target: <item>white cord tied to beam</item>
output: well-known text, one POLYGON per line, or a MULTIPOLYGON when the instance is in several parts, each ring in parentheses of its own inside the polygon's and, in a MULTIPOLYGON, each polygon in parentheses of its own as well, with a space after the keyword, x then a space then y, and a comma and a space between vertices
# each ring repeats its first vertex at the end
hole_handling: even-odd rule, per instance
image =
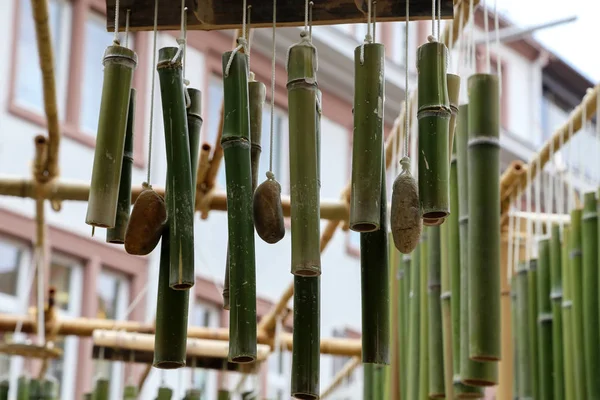
POLYGON ((360 55, 360 64, 363 65, 364 63, 364 48, 365 44, 372 44, 373 42, 372 27, 371 21, 372 13, 372 0, 368 0, 367 26, 367 32, 364 39, 363 43, 361 44, 360 55))
POLYGON ((187 7, 185 7, 185 0, 181 0, 181 26, 180 30, 181 34, 176 40, 178 44, 178 49, 176 53, 170 62, 172 66, 173 65, 179 62, 182 62, 184 91, 186 108, 189 108, 191 105, 191 99, 188 92, 187 88, 189 85, 190 81, 185 78, 185 61, 187 61, 186 54, 187 46, 186 42, 187 34, 187 24, 186 15, 187 7))
POLYGON ((298 45, 305 45, 309 46, 313 48, 315 52, 315 69, 317 72, 319 67, 318 60, 318 53, 317 48, 313 45, 312 40, 312 8, 314 4, 312 1, 306 0, 305 3, 305 26, 304 30, 300 32, 301 40, 297 43, 289 47, 286 54, 285 67, 287 72, 288 68, 290 53, 292 47, 298 45))
POLYGON ((248 42, 246 38, 246 18, 247 4, 247 0, 243 0, 242 32, 242 36, 237 38, 237 45, 231 53, 228 61, 226 65, 224 76, 227 77, 229 76, 229 71, 235 55, 238 52, 243 49, 246 54, 247 51, 248 42))

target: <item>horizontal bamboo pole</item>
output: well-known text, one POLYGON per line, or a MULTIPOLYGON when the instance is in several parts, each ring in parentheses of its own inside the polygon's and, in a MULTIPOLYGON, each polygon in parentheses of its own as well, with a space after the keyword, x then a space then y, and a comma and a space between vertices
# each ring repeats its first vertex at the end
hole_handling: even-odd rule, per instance
POLYGON ((321 392, 320 399, 323 400, 332 394, 335 390, 358 366, 362 365, 360 357, 352 357, 335 376, 330 384, 326 389, 321 392))
MULTIPOLYGON (((89 184, 78 182, 53 181, 47 184, 38 186, 36 182, 30 179, 0 176, 0 195, 5 195, 33 199, 37 198, 37 189, 42 197, 51 201, 87 201, 89 193, 89 184)), ((321 218, 337 221, 348 221, 349 211, 347 203, 337 200, 325 200, 321 200, 321 218)), ((210 199, 209 206, 211 210, 226 211, 227 209, 226 193, 223 191, 214 193, 210 199)), ((291 209, 289 196, 282 196, 282 205, 284 216, 290 216, 291 209)), ((143 189, 143 186, 132 186, 132 205, 143 189)), ((158 187, 153 188, 159 195, 164 195, 164 188, 158 187)), ((201 205, 197 203, 197 209, 201 209, 201 205)))

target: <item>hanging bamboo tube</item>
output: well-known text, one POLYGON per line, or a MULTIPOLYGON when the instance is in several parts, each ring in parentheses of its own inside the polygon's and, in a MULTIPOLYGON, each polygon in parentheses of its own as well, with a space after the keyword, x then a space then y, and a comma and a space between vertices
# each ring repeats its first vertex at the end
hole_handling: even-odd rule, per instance
POLYGON ((468 124, 469 139, 468 146, 469 228, 468 232, 469 240, 468 262, 469 276, 469 354, 472 359, 482 361, 498 361, 501 356, 501 331, 500 304, 501 300, 500 275, 500 215, 499 184, 500 170, 499 113, 499 84, 497 75, 477 74, 470 77, 468 82, 470 106, 468 124))
POLYGON ((169 229, 170 255, 170 271, 169 282, 171 289, 184 290, 193 286, 195 281, 194 266, 194 240, 193 229, 194 189, 192 183, 191 162, 188 125, 187 120, 181 58, 175 58, 178 51, 178 47, 166 47, 159 50, 157 68, 160 84, 162 102, 167 159, 167 163, 169 171, 166 189, 168 193, 166 197, 169 229))
POLYGON ((262 137, 262 123, 263 109, 266 97, 266 87, 264 83, 255 80, 255 75, 251 72, 249 77, 248 86, 248 97, 250 130, 251 152, 252 189, 256 190, 258 183, 258 177, 261 153, 262 151, 261 145, 262 137))
POLYGON ((524 262, 519 264, 515 279, 516 311, 516 321, 515 329, 518 342, 517 363, 516 361, 517 370, 515 371, 518 383, 518 390, 516 393, 519 399, 524 399, 533 398, 532 377, 531 375, 532 371, 531 365, 532 359, 531 349, 528 342, 528 336, 530 332, 530 312, 529 293, 528 268, 527 263, 524 262))
POLYGON ((186 109, 188 132, 188 139, 190 154, 190 159, 192 182, 192 189, 193 204, 195 204, 197 181, 197 177, 201 137, 200 137, 203 120, 201 115, 202 109, 202 94, 200 90, 192 88, 188 88, 187 90, 190 100, 190 106, 186 109))
POLYGON ((173 395, 173 393, 172 389, 165 387, 160 387, 158 390, 158 392, 156 400, 171 400, 173 395))
POLYGON ((93 393, 93 399, 96 400, 107 400, 109 399, 110 389, 110 381, 107 379, 98 379, 95 384, 94 390, 93 393))
POLYGON ((0 400, 8 400, 9 392, 9 381, 7 380, 3 380, 1 381, 0 382, 0 400))
POLYGON ((408 329, 409 329, 408 344, 405 348, 407 352, 407 363, 410 367, 405 371, 406 379, 406 399, 418 399, 419 389, 419 377, 420 365, 422 361, 420 354, 420 342, 421 338, 420 331, 420 307, 421 297, 419 288, 421 269, 420 265, 421 253, 420 246, 420 242, 413 252, 411 258, 410 279, 408 329))
POLYGON ((410 349, 409 345, 410 325, 411 296, 412 262, 413 255, 403 255, 404 273, 403 291, 404 299, 404 316, 400 346, 401 354, 404 354, 404 368, 401 372, 401 387, 400 387, 402 395, 400 399, 407 399, 408 377, 408 370, 410 349))
POLYGON ((123 244, 125 240, 125 235, 128 223, 131 204, 131 187, 133 159, 133 152, 135 121, 136 90, 131 87, 124 146, 120 177, 115 223, 114 227, 106 229, 106 241, 109 243, 123 244))
POLYGON ((517 302, 518 300, 516 290, 517 282, 516 284, 517 274, 512 274, 510 286, 511 308, 512 337, 513 355, 512 374, 513 372, 513 388, 512 399, 518 400, 520 391, 519 369, 520 369, 518 360, 519 352, 524 340, 528 340, 527 335, 524 339, 519 337, 517 331, 519 328, 517 312, 518 314, 518 306, 517 302))
POLYGON ((252 192, 250 128, 248 97, 248 55, 240 53, 226 52, 223 56, 225 117, 221 142, 224 151, 227 185, 228 222, 229 238, 228 246, 229 250, 230 326, 230 337, 229 358, 231 362, 242 363, 253 362, 256 358, 256 286, 254 240, 254 227, 252 217, 252 192), (226 67, 231 60, 231 66, 226 67))
POLYGON ((429 241, 431 228, 426 228, 422 235, 422 242, 420 246, 420 261, 419 268, 421 271, 419 275, 419 284, 418 288, 420 297, 419 324, 420 339, 419 342, 419 354, 420 360, 419 364, 418 399, 424 400, 429 398, 429 354, 428 299, 427 291, 428 277, 429 241))
POLYGON ((400 399, 405 399, 406 376, 408 361, 407 345, 408 329, 408 304, 407 281, 409 278, 410 262, 410 258, 401 256, 399 252, 395 249, 391 235, 388 235, 388 246, 392 268, 397 267, 397 297, 397 312, 396 331, 398 358, 398 371, 397 375, 400 393, 400 399))
POLYGON ((374 392, 375 392, 374 371, 376 364, 363 364, 363 400, 368 400, 375 399, 374 392))
POLYGON ((550 294, 550 244, 549 239, 541 239, 538 244, 538 268, 537 281, 538 313, 538 355, 540 398, 545 399, 554 399, 554 393, 552 379, 553 363, 552 340, 552 314, 550 294))
MULTIPOLYGON (((385 184, 385 171, 380 167, 380 189, 378 202, 381 216, 377 219, 381 221, 378 231, 360 233, 361 280, 362 320, 362 363, 389 364, 389 333, 390 325, 389 316, 390 298, 388 254, 387 207, 385 184)), ((380 147, 380 155, 383 149, 380 147)))
POLYGON ((565 398, 564 364, 563 351, 564 347, 563 334, 562 302, 563 300, 563 284, 561 272, 561 247, 560 228, 556 223, 551 227, 550 252, 550 293, 552 314, 553 318, 552 323, 552 338, 553 368, 552 372, 554 389, 554 400, 562 400, 565 398))
MULTIPOLYGON (((447 76, 447 82, 449 103, 451 114, 449 125, 449 135, 448 146, 450 158, 452 160, 452 156, 454 147, 454 137, 457 120, 459 109, 459 101, 461 80, 459 75, 448 73, 447 76)), ((449 205, 452 207, 452 204, 449 205)))
POLYGON ((445 398, 444 369, 442 319, 441 304, 440 300, 441 278, 441 241, 440 226, 428 228, 428 254, 427 259, 428 281, 427 285, 428 299, 428 309, 426 313, 428 316, 428 346, 429 382, 428 397, 434 399, 445 398))
POLYGON ((432 220, 444 218, 449 214, 449 142, 449 126, 451 114, 449 100, 446 70, 447 62, 447 48, 442 42, 430 42, 419 47, 417 57, 418 83, 418 110, 417 114, 419 135, 419 177, 418 181, 422 218, 432 220))
POLYGON ((582 209, 575 209, 570 212, 571 220, 569 242, 569 266, 571 273, 573 326, 572 325, 573 339, 574 367, 576 395, 577 400, 585 398, 587 389, 586 369, 584 354, 584 307, 583 284, 582 237, 582 219, 583 213, 582 209))
MULTIPOLYGON (((528 338, 531 357, 531 383, 534 399, 540 399, 539 356, 538 334, 539 330, 538 321, 538 259, 531 259, 528 263, 528 278, 529 286, 528 290, 529 304, 529 338, 528 338)), ((519 386, 523 383, 519 382, 519 386)))
MULTIPOLYGON (((453 379, 454 375, 453 336, 452 310, 451 277, 449 254, 449 223, 440 225, 440 243, 441 257, 440 261, 441 269, 441 291, 440 295, 442 319, 443 349, 444 369, 444 385, 446 397, 451 399, 455 398, 454 394, 453 379)), ((452 205, 452 189, 450 201, 452 205)))
POLYGON ((134 51, 120 45, 112 45, 106 49, 103 60, 104 70, 104 77, 94 159, 86 219, 86 223, 95 227, 104 227, 111 228, 115 226, 120 179, 124 147, 131 87, 133 72, 137 64, 137 56, 134 51))
POLYGON ((224 389, 220 389, 218 392, 217 400, 230 400, 231 396, 229 391, 224 389))
POLYGON ((584 194, 584 206, 582 220, 582 232, 583 300, 584 342, 584 353, 587 389, 587 399, 593 399, 600 398, 600 381, 597 376, 600 369, 600 343, 598 339, 600 335, 600 329, 598 297, 597 293, 598 281, 598 219, 596 197, 595 192, 589 192, 584 194))
POLYGON ((291 393, 295 398, 303 400, 319 399, 320 357, 319 343, 320 331, 320 277, 312 277, 294 276, 294 304, 293 317, 294 321, 292 359, 291 393))
POLYGON ((123 396, 123 400, 137 400, 139 395, 138 391, 138 387, 134 385, 126 385, 124 389, 123 396))
POLYGON ((354 57, 355 74, 353 150, 352 157, 352 179, 350 203, 350 229, 357 232, 371 232, 380 228, 380 194, 383 182, 379 178, 385 166, 382 162, 383 152, 381 151, 383 144, 383 122, 385 91, 384 69, 385 53, 384 45, 377 43, 366 43, 355 48, 354 57))
POLYGON ((317 84, 316 75, 317 57, 316 50, 311 43, 304 38, 301 42, 290 47, 288 54, 288 79, 287 83, 289 114, 289 142, 291 197, 292 272, 296 276, 316 276, 321 274, 320 247, 320 231, 319 188, 320 184, 318 155, 319 149, 316 125, 317 116, 317 84))
POLYGON ((458 189, 459 239, 460 248, 459 297, 460 314, 459 353, 460 369, 455 384, 460 383, 473 388, 464 387, 462 391, 457 391, 457 398, 483 398, 483 390, 480 386, 492 386, 498 382, 497 367, 495 363, 472 361, 469 356, 469 286, 468 250, 469 246, 469 186, 468 175, 469 165, 467 157, 468 135, 469 105, 465 104, 460 106, 456 131, 457 161, 458 189))
POLYGON ((569 248, 568 243, 570 235, 570 226, 565 226, 562 234, 561 263, 562 284, 563 292, 562 310, 563 316, 563 326, 562 326, 564 342, 564 347, 563 351, 564 363, 565 400, 575 400, 577 392, 575 386, 575 367, 573 343, 573 323, 572 284, 572 273, 569 261, 569 248))
POLYGON ((18 378, 17 385, 17 400, 29 400, 29 378, 25 376, 21 376, 18 378))
POLYGON ((183 400, 201 400, 201 394, 202 392, 198 389, 193 389, 193 388, 187 390, 185 396, 183 400))

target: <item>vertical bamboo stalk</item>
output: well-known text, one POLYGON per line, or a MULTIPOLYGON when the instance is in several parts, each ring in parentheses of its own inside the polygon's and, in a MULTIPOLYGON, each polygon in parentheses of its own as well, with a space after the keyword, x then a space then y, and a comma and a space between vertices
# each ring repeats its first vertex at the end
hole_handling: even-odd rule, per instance
MULTIPOLYGON (((457 120, 459 109, 459 102, 461 81, 459 75, 448 73, 447 76, 447 83, 448 91, 449 103, 451 114, 449 125, 449 137, 448 144, 450 159, 452 159, 452 155, 454 152, 454 137, 457 120)), ((452 209, 452 205, 450 202, 450 206, 452 209)))
POLYGON ((470 77, 468 82, 470 106, 468 124, 469 140, 468 145, 469 229, 468 233, 469 237, 468 266, 469 272, 469 358, 480 361, 498 361, 501 356, 501 333, 500 236, 500 203, 499 182, 500 176, 499 107, 499 87, 497 75, 477 74, 470 77))
POLYGON ((363 400, 374 400, 375 398, 374 394, 375 390, 374 374, 374 370, 376 366, 375 364, 363 364, 362 369, 363 367, 363 400))
POLYGON ((540 395, 542 399, 554 399, 554 393, 552 379, 553 363, 552 340, 552 312, 550 294, 550 243, 549 239, 541 239, 538 245, 538 272, 537 281, 538 313, 538 348, 540 395))
MULTIPOLYGON (((538 326, 538 259, 531 259, 528 263, 528 278, 529 286, 528 290, 529 304, 529 336, 528 340, 531 356, 531 383, 534 399, 540 399, 539 359, 538 336, 539 327, 538 326)), ((522 382, 519 382, 519 386, 521 386, 522 382)))
POLYGON ((109 398, 110 386, 110 381, 107 379, 98 379, 95 384, 95 386, 93 394, 93 399, 96 400, 108 400, 109 398))
POLYGON ((570 212, 571 222, 569 241, 569 266, 571 273, 573 326, 572 325, 573 343, 574 363, 575 385, 577 395, 576 398, 581 399, 585 398, 587 385, 585 360, 583 356, 584 352, 584 312, 583 279, 582 244, 582 219, 583 211, 580 209, 575 209, 570 212))
POLYGON ((173 395, 173 391, 169 388, 165 387, 160 387, 158 391, 158 394, 156 400, 171 400, 173 395))
POLYGON ((31 379, 29 382, 29 393, 30 399, 39 399, 43 398, 42 386, 42 382, 38 379, 31 379))
POLYGON ((460 331, 460 348, 459 353, 460 369, 455 384, 462 383, 464 387, 462 391, 457 391, 457 398, 483 398, 483 389, 479 386, 490 386, 497 383, 497 367, 495 363, 479 362, 471 360, 469 356, 469 295, 469 271, 468 260, 469 236, 468 230, 469 222, 469 185, 468 176, 469 164, 467 156, 468 136, 469 104, 460 105, 456 134, 458 189, 459 199, 458 203, 459 217, 460 266, 459 281, 460 331))
MULTIPOLYGON (((443 347, 444 371, 444 385, 446 397, 450 399, 454 399, 454 389, 453 384, 454 370, 453 365, 454 361, 453 352, 453 334, 452 311, 451 276, 449 254, 449 223, 440 225, 440 243, 441 257, 440 261, 441 267, 441 292, 440 296, 442 319, 443 347)), ((451 192, 451 207, 453 201, 451 192)))
POLYGON ((385 50, 384 45, 377 43, 366 43, 356 48, 354 54, 355 80, 354 105, 354 121, 352 167, 352 180, 350 202, 350 229, 359 232, 371 232, 380 228, 380 193, 382 189, 382 183, 379 177, 385 168, 382 163, 383 127, 384 102, 385 96, 384 72, 385 50))
POLYGON ((429 366, 430 362, 429 357, 429 335, 428 298, 427 292, 428 276, 429 244, 431 226, 424 230, 422 237, 422 242, 420 248, 420 263, 419 267, 421 271, 419 275, 419 293, 420 299, 419 322, 420 341, 419 342, 419 354, 420 358, 419 369, 419 385, 418 400, 429 400, 429 366))
POLYGON ((184 400, 201 400, 201 391, 198 389, 194 389, 192 388, 187 390, 185 396, 184 400))
POLYGON ((418 399, 419 387, 419 376, 420 366, 422 359, 420 355, 420 342, 421 338, 420 331, 420 304, 421 298, 419 288, 421 269, 420 265, 421 253, 421 242, 413 252, 411 257, 410 280, 409 303, 409 320, 408 327, 409 331, 407 351, 409 368, 407 369, 406 374, 407 380, 406 399, 418 399))
POLYGON ((130 93, 133 71, 137 64, 137 56, 134 51, 120 45, 113 45, 106 49, 103 60, 104 70, 104 77, 94 159, 86 219, 87 224, 97 227, 114 227, 116 218, 118 197, 128 112, 127 111, 130 99, 130 93))
POLYGON ((584 332, 584 352, 587 388, 587 399, 593 399, 600 398, 600 380, 598 376, 600 369, 600 319, 598 299, 598 219, 596 198, 595 191, 584 194, 584 206, 582 220, 583 284, 583 310, 584 332))
POLYGON ((201 115, 202 107, 202 94, 200 90, 192 88, 187 89, 190 99, 190 107, 186 109, 188 130, 188 137, 190 153, 192 181, 192 194, 194 200, 192 204, 195 204, 197 181, 197 175, 200 146, 200 136, 203 120, 201 115))
POLYGON ((410 324, 411 298, 412 260, 415 255, 403 255, 402 261, 404 265, 404 280, 403 284, 404 306, 404 318, 402 324, 400 347, 401 354, 404 354, 404 369, 401 369, 401 378, 400 387, 401 395, 400 400, 404 400, 408 398, 408 386, 409 370, 408 366, 410 365, 410 354, 411 350, 410 345, 410 324))
MULTIPOLYGON (((402 394, 406 383, 405 374, 407 366, 407 348, 404 346, 405 342, 407 326, 407 297, 405 292, 407 275, 407 263, 395 247, 391 233, 388 233, 388 250, 391 268, 391 273, 397 278, 393 281, 396 286, 396 291, 391 293, 391 298, 396 300, 396 311, 394 314, 394 308, 390 307, 391 320, 395 325, 395 329, 391 331, 392 351, 396 350, 397 364, 397 369, 391 368, 392 379, 396 384, 391 388, 399 393, 393 398, 402 400, 406 397, 402 394)), ((392 366, 394 362, 392 358, 392 366)))
POLYGON ((125 235, 129 219, 131 203, 131 189, 133 156, 133 150, 135 123, 136 90, 131 87, 130 92, 126 130, 122 163, 120 177, 115 224, 113 228, 108 228, 106 232, 106 241, 109 243, 123 244, 125 240, 125 235))
POLYGON ((434 219, 445 218, 449 213, 449 142, 449 126, 451 114, 449 103, 446 69, 447 63, 447 47, 441 42, 430 42, 419 47, 417 57, 418 83, 418 99, 419 161, 419 196, 423 219, 434 219))
POLYGON ((18 378, 17 389, 17 400, 29 400, 29 379, 25 376, 21 376, 18 378))
POLYGON ((561 269, 562 277, 563 299, 562 304, 563 322, 562 327, 564 342, 564 347, 563 351, 564 363, 565 400, 576 400, 576 395, 574 366, 573 333, 573 320, 571 269, 569 263, 568 242, 570 235, 570 227, 566 226, 563 231, 563 236, 561 252, 561 269))
POLYGON ((319 143, 316 124, 318 118, 317 107, 317 92, 318 88, 316 76, 317 55, 316 50, 311 43, 304 40, 288 49, 288 79, 287 83, 289 114, 289 142, 291 197, 292 274, 303 276, 316 276, 321 274, 320 247, 320 212, 319 203, 320 199, 319 190, 320 183, 319 176, 319 143))
POLYGON ((224 106, 225 114, 221 144, 224 150, 227 186, 228 221, 229 239, 228 245, 229 251, 230 325, 230 335, 229 360, 237 363, 247 363, 256 360, 256 286, 254 240, 254 228, 252 216, 252 189, 248 91, 247 75, 248 75, 247 54, 227 52, 222 57, 224 76, 224 106), (231 67, 227 71, 227 65, 231 60, 231 67))
POLYGON ((8 380, 3 380, 1 381, 0 382, 0 400, 8 400, 9 392, 9 384, 8 380))
POLYGON ((563 334, 562 302, 563 300, 563 284, 561 272, 561 248, 560 227, 556 224, 552 226, 550 244, 550 281, 551 289, 550 293, 552 314, 553 315, 552 328, 553 368, 552 373, 554 389, 554 400, 563 400, 565 396, 564 366, 563 351, 564 347, 563 334))
POLYGON ((428 343, 429 375, 429 398, 436 399, 445 399, 444 362, 443 335, 441 302, 440 298, 441 290, 441 235, 439 226, 428 227, 428 319, 428 343))
POLYGON ((532 372, 531 365, 532 360, 531 349, 528 343, 528 336, 530 332, 530 312, 528 270, 527 263, 519 263, 519 267, 516 273, 515 285, 516 305, 516 323, 515 328, 518 345, 516 371, 518 386, 518 392, 516 392, 519 399, 524 399, 533 398, 532 380, 531 373, 532 372))
POLYGON ((527 335, 524 339, 518 335, 517 330, 519 329, 518 318, 518 300, 516 288, 517 285, 516 280, 518 275, 513 274, 510 285, 511 307, 511 320, 513 328, 512 333, 513 359, 513 388, 512 399, 517 400, 519 399, 520 387, 520 383, 519 374, 520 370, 518 358, 520 350, 524 342, 528 340, 527 335))
MULTIPOLYGON (((389 311, 390 305, 388 276, 389 278, 388 251, 387 210, 387 200, 385 186, 385 169, 380 168, 380 197, 377 203, 379 204, 381 225, 379 229, 373 232, 360 232, 361 277, 362 325, 362 363, 389 364, 389 311)), ((381 146, 379 152, 383 154, 381 146)))
POLYGON ((306 277, 295 275, 294 280, 294 304, 293 317, 294 321, 292 358, 291 395, 301 400, 308 400, 319 399, 320 357, 320 277, 306 277))
POLYGON ((124 387, 123 400, 137 400, 139 395, 138 391, 138 387, 135 385, 128 385, 124 387))
POLYGON ((59 388, 58 382, 53 378, 45 378, 41 383, 41 397, 45 400, 56 400, 58 396, 59 388))
POLYGON ((218 400, 230 400, 231 396, 229 391, 222 389, 221 388, 218 392, 218 397, 217 395, 218 400))
POLYGON ((172 289, 183 290, 188 289, 195 284, 194 261, 194 249, 193 220, 194 210, 192 180, 190 149, 181 59, 174 60, 178 47, 166 47, 159 50, 157 68, 159 79, 162 103, 167 161, 168 168, 170 172, 166 188, 169 193, 167 197, 167 208, 169 229, 170 255, 170 272, 169 283, 172 289))

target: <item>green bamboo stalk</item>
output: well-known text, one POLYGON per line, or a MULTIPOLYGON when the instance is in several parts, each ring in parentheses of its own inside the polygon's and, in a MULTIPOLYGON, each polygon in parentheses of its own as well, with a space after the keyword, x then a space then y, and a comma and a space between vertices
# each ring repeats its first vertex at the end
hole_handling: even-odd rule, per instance
POLYGON ((600 344, 599 340, 600 334, 600 317, 597 291, 598 285, 598 223, 597 202, 595 192, 590 192, 584 194, 584 206, 582 220, 583 282, 583 310, 584 332, 584 353, 587 388, 587 399, 600 399, 600 380, 597 375, 600 370, 600 344))
MULTIPOLYGON (((442 319, 443 343, 444 375, 444 385, 446 398, 454 399, 453 376, 454 378, 453 335, 452 311, 451 276, 449 254, 449 223, 440 225, 440 243, 441 257, 440 261, 441 269, 441 292, 440 296, 442 319)), ((453 201, 451 196, 451 207, 453 201)))
POLYGON ((563 323, 562 312, 563 290, 563 284, 561 272, 561 248, 560 227, 556 224, 552 226, 550 244, 550 278, 551 290, 550 294, 553 319, 552 324, 553 367, 552 373, 554 389, 554 400, 563 400, 565 396, 564 364, 563 351, 565 344, 563 340, 563 323))
POLYGON ((17 389, 17 400, 29 400, 29 378, 25 376, 21 376, 18 378, 17 389))
POLYGON ((540 395, 542 399, 554 399, 554 389, 552 381, 553 362, 552 341, 552 324, 553 326, 550 292, 550 243, 549 239, 541 239, 538 244, 538 267, 537 286, 538 308, 538 347, 540 395))
POLYGON ((57 400, 58 398, 59 386, 57 381, 53 378, 45 378, 41 383, 41 395, 44 400, 57 400))
MULTIPOLYGON (((459 75, 448 73, 447 76, 447 83, 448 91, 449 103, 451 114, 449 125, 449 137, 448 144, 450 159, 452 159, 452 154, 454 154, 454 138, 455 130, 457 122, 457 118, 459 110, 459 103, 461 80, 459 75)), ((450 208, 452 208, 452 203, 450 203, 450 208)))
MULTIPOLYGON (((520 349, 523 344, 523 338, 518 336, 517 330, 519 329, 518 318, 517 291, 516 293, 517 282, 516 284, 517 274, 512 274, 510 285, 511 309, 512 336, 513 354, 513 371, 512 369, 513 377, 513 388, 512 399, 519 400, 520 384, 519 374, 520 370, 518 358, 520 349)), ((529 340, 526 335, 524 340, 529 340)))
POLYGON ((528 290, 529 304, 529 339, 528 339, 531 357, 531 383, 534 399, 540 399, 539 359, 538 336, 539 329, 538 324, 538 259, 530 259, 528 263, 528 278, 529 286, 528 290))
POLYGON ((266 97, 266 87, 264 83, 255 80, 254 73, 250 73, 250 78, 248 84, 248 93, 249 115, 250 127, 251 157, 252 185, 253 190, 256 190, 258 183, 258 176, 262 147, 261 149, 262 133, 262 123, 263 109, 266 97))
POLYGON ((317 105, 317 84, 316 75, 317 57, 316 50, 311 43, 304 40, 292 46, 288 52, 288 79, 287 83, 289 116, 289 142, 291 198, 292 274, 303 276, 315 276, 321 274, 320 241, 319 148, 319 143, 316 122, 318 118, 317 105))
POLYGON ((191 160, 188 125, 187 120, 181 58, 173 60, 178 51, 178 47, 166 47, 159 50, 157 68, 160 84, 163 114, 167 160, 167 164, 171 172, 166 189, 169 193, 167 199, 167 206, 170 240, 170 272, 169 283, 172 289, 183 290, 188 289, 195 284, 194 263, 194 236, 193 231, 194 199, 192 183, 191 160))
POLYGON ((293 338, 291 386, 291 394, 298 399, 305 400, 319 399, 320 357, 320 277, 306 277, 295 275, 294 280, 294 304, 293 319, 294 323, 293 338))
POLYGON ((400 341, 399 345, 401 354, 404 354, 404 368, 399 372, 401 373, 400 378, 401 378, 400 385, 401 395, 400 400, 408 399, 408 383, 409 371, 410 360, 410 349, 409 345, 410 325, 411 296, 412 260, 413 256, 409 254, 410 255, 403 255, 402 262, 404 266, 403 295, 404 299, 404 318, 402 321, 402 327, 400 341))
POLYGON ((96 400, 107 400, 109 399, 110 387, 110 381, 107 379, 98 379, 95 384, 95 386, 93 394, 93 399, 96 400))
POLYGON ((128 109, 133 72, 137 64, 137 56, 134 51, 120 45, 113 45, 106 48, 103 59, 104 71, 104 77, 94 159, 86 219, 86 223, 95 227, 103 227, 110 228, 115 226, 120 179, 127 123, 128 109))
POLYGON ((419 374, 422 357, 420 355, 420 305, 421 297, 419 288, 421 269, 420 265, 421 253, 421 244, 420 242, 413 252, 411 257, 410 278, 408 328, 409 330, 407 352, 408 359, 407 364, 411 367, 406 370, 406 399, 418 399, 419 387, 419 374))
POLYGON ((529 292, 528 267, 526 262, 519 263, 516 273, 515 285, 516 305, 516 319, 515 330, 518 343, 517 362, 516 364, 517 368, 516 373, 518 384, 518 392, 516 392, 519 399, 533 399, 532 379, 531 374, 532 370, 531 365, 532 360, 531 349, 528 343, 527 339, 530 332, 530 314, 529 292))
POLYGON ((419 135, 419 176, 418 183, 422 217, 426 219, 437 219, 446 217, 449 213, 449 166, 448 162, 450 153, 449 144, 449 128, 451 113, 448 92, 446 68, 447 68, 447 48, 442 42, 429 42, 419 47, 417 55, 418 87, 418 110, 417 114, 419 135))
POLYGON ((195 204, 197 181, 197 167, 199 159, 200 144, 201 138, 201 130, 203 122, 202 116, 202 94, 200 90, 192 88, 188 88, 187 90, 190 98, 190 106, 186 109, 188 130, 188 138, 190 153, 192 184, 192 195, 194 200, 192 204, 195 204))
POLYGON ((254 240, 254 228, 252 216, 252 188, 248 93, 247 75, 248 71, 248 55, 240 53, 227 52, 222 56, 224 76, 224 105, 225 115, 221 144, 224 150, 227 185, 227 201, 228 209, 229 249, 230 327, 229 361, 239 363, 247 363, 256 360, 256 284, 254 240), (227 65, 231 60, 231 66, 227 72, 227 65))
POLYGON ((186 394, 184 400, 201 400, 201 391, 197 389, 188 389, 186 392, 186 394))
POLYGON ((84 393, 83 396, 83 400, 93 400, 93 393, 91 392, 87 393, 84 393))
POLYGON ((363 364, 363 400, 375 400, 374 392, 375 392, 374 370, 377 364, 363 364))
MULTIPOLYGON (((378 218, 381 222, 380 229, 373 232, 360 232, 360 239, 362 320, 362 363, 389 364, 389 333, 390 323, 389 318, 390 298, 388 252, 387 209, 387 200, 385 186, 385 169, 380 168, 380 181, 382 181, 379 201, 380 217, 378 218)), ((380 147, 380 153, 384 153, 380 147)))
POLYGON ((3 380, 1 381, 0 382, 0 400, 8 400, 9 390, 9 381, 7 380, 3 380))
POLYGON ((460 259, 459 284, 460 327, 460 338, 459 360, 460 368, 455 379, 455 386, 459 383, 470 387, 457 392, 457 398, 483 398, 483 391, 481 387, 495 385, 498 380, 497 367, 496 363, 472 361, 469 356, 469 285, 468 250, 470 245, 468 233, 469 219, 469 194, 468 167, 469 163, 467 157, 469 105, 460 105, 456 134, 457 158, 458 198, 460 259))
POLYGON ((135 385, 128 385, 124 387, 123 400, 137 400, 138 398, 138 387, 135 385))
POLYGON ((392 282, 396 285, 396 293, 391 292, 391 297, 396 299, 396 315, 393 314, 394 310, 392 306, 390 309, 391 321, 396 325, 396 333, 391 332, 390 336, 390 340, 392 344, 392 351, 397 351, 397 365, 396 376, 392 377, 392 381, 397 381, 398 385, 393 387, 394 390, 399 389, 398 399, 403 399, 405 395, 402 395, 406 383, 405 374, 407 366, 407 354, 405 345, 407 313, 407 296, 405 291, 406 287, 407 272, 407 263, 395 247, 391 233, 388 233, 388 247, 389 261, 391 266, 390 271, 395 278, 392 282))
POLYGON ((31 379, 29 382, 29 399, 34 400, 43 399, 42 385, 42 381, 38 379, 31 379))
POLYGON ((468 85, 470 107, 468 123, 469 141, 468 145, 469 229, 468 233, 469 237, 468 265, 469 271, 469 358, 480 361, 498 361, 501 356, 501 347, 500 240, 500 197, 499 188, 500 170, 499 113, 499 84, 497 75, 483 74, 475 74, 469 78, 468 85))
POLYGON ((428 335, 429 389, 428 393, 430 398, 435 399, 441 399, 445 398, 445 385, 443 335, 441 301, 441 239, 440 226, 428 227, 428 319, 428 335))
POLYGON ((382 182, 378 178, 382 172, 382 162, 383 124, 385 89, 384 71, 385 51, 384 45, 377 43, 367 43, 356 47, 354 54, 355 79, 354 104, 354 121, 352 167, 352 180, 350 202, 350 229, 357 232, 371 232, 380 228, 380 193, 382 189, 382 182))
POLYGON ((573 344, 573 325, 572 282, 572 273, 569 261, 569 248, 568 243, 570 235, 570 227, 566 226, 563 231, 562 237, 561 260, 561 271, 563 280, 562 284, 563 290, 563 299, 562 304, 563 322, 562 331, 563 329, 564 347, 563 351, 564 361, 565 400, 576 400, 575 375, 574 371, 575 367, 573 344))
POLYGON ((106 232, 106 241, 109 243, 123 244, 125 240, 125 235, 129 219, 131 204, 131 187, 133 159, 133 150, 135 123, 136 90, 131 87, 130 92, 126 130, 122 163, 120 177, 115 224, 113 228, 108 228, 106 232))
POLYGON ((230 392, 226 390, 222 389, 221 388, 218 392, 218 400, 230 400, 230 392))
POLYGON ((584 355, 584 308, 583 285, 582 235, 582 221, 583 211, 580 209, 575 209, 570 212, 571 220, 571 225, 569 241, 569 266, 571 271, 573 327, 572 325, 573 339, 575 385, 577 394, 576 398, 581 399, 585 398, 587 389, 586 368, 584 355))
POLYGON ((173 395, 173 393, 172 389, 165 387, 160 387, 158 390, 158 394, 156 400, 171 400, 173 395))
POLYGON ((419 343, 419 354, 421 359, 419 365, 419 385, 418 400, 429 400, 429 363, 430 365, 429 342, 428 309, 429 305, 427 292, 428 276, 429 242, 431 235, 431 227, 427 227, 424 231, 422 237, 422 242, 420 248, 420 263, 419 267, 421 271, 419 275, 420 308, 419 315, 419 329, 421 337, 419 343))

